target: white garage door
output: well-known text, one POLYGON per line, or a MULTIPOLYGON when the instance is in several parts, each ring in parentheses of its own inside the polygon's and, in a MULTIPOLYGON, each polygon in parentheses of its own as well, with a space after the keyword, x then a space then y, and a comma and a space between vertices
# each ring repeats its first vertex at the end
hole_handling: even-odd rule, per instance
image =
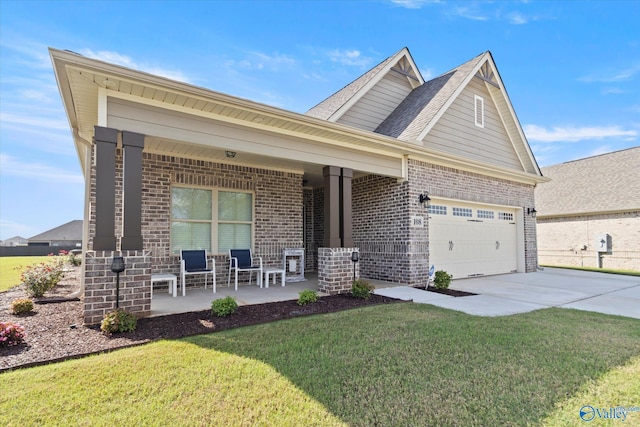
POLYGON ((458 278, 507 273, 516 271, 518 255, 517 242, 516 211, 512 209, 464 203, 433 201, 429 210, 429 242, 430 264, 435 266, 436 270, 444 270, 458 278))

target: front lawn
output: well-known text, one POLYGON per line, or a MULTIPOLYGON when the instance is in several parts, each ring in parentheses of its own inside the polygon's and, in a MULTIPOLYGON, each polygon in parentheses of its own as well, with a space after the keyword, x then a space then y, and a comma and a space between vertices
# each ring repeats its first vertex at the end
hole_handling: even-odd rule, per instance
POLYGON ((21 273, 22 271, 20 267, 25 267, 34 264, 51 260, 51 257, 47 256, 25 256, 21 257, 0 257, 0 292, 3 292, 11 288, 21 284, 21 273))
MULTIPOLYGON (((473 316, 421 304, 394 304, 288 320, 171 341, 164 341, 73 361, 1 373, 0 425, 152 425, 371 426, 479 426, 556 424, 558 412, 565 411, 571 425, 580 425, 579 408, 596 401, 609 406, 640 406, 640 380, 637 367, 640 354, 640 320, 565 309, 547 309, 519 315, 493 318, 473 316), (597 383, 617 384, 623 392, 598 392, 597 383), (606 379, 626 364, 632 364, 631 374, 606 379)), ((640 412, 629 415, 624 425, 640 425, 640 412)))

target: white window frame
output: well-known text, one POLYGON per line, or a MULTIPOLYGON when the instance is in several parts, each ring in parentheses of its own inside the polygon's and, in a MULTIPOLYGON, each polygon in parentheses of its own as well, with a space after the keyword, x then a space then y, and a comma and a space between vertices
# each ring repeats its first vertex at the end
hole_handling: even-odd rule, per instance
POLYGON ((191 189, 208 190, 212 192, 212 217, 210 221, 204 220, 193 220, 173 218, 171 203, 169 204, 170 226, 170 245, 169 243, 170 252, 173 247, 173 238, 171 234, 171 225, 174 221, 179 222, 195 222, 200 223, 209 222, 211 225, 211 248, 206 252, 216 255, 225 255, 226 253, 218 251, 218 228, 219 224, 239 224, 250 223, 251 227, 251 236, 250 249, 254 250, 255 244, 255 191, 241 190, 217 187, 197 186, 178 184, 171 185, 171 198, 173 193, 173 188, 182 188, 191 189), (218 208, 219 192, 234 193, 244 193, 252 195, 251 217, 252 221, 220 221, 218 215, 219 215, 218 208))
POLYGON ((484 128, 485 124, 485 118, 484 98, 474 94, 474 119, 476 127, 484 128))

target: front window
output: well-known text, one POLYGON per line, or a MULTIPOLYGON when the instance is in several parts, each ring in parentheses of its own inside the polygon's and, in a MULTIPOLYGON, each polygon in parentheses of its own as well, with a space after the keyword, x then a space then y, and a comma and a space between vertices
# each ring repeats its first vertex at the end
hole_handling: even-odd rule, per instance
POLYGON ((252 248, 253 212, 253 193, 225 191, 214 189, 209 189, 178 187, 173 187, 171 205, 171 252, 177 254, 180 250, 191 249, 204 249, 211 253, 225 253, 232 248, 252 248))

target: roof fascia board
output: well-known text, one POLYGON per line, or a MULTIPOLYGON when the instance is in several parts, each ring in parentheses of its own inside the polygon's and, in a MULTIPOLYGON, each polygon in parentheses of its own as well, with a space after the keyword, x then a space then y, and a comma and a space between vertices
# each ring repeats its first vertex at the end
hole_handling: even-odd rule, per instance
POLYGON ((489 51, 488 52, 490 64, 495 74, 495 76, 500 86, 500 91, 505 98, 508 109, 512 119, 513 120, 518 131, 519 136, 524 145, 530 161, 538 174, 542 175, 540 168, 536 161, 530 146, 522 128, 507 91, 496 65, 489 51))
MULTIPOLYGON (((518 150, 515 146, 516 142, 513 136, 509 130, 509 126, 507 125, 506 120, 502 113, 498 108, 498 114, 503 125, 503 127, 509 138, 509 140, 521 165, 524 171, 528 169, 524 162, 518 150)), ((504 92, 499 88, 495 90, 491 90, 491 89, 487 83, 487 90, 495 106, 497 104, 495 97, 495 91, 502 93, 504 92)), ((510 102, 506 99, 507 104, 510 102)))
POLYGON ((463 81, 447 101, 441 108, 430 122, 420 134, 418 135, 417 140, 422 141, 448 109, 451 105, 457 98, 478 71, 482 65, 487 60, 488 52, 486 52, 482 55, 482 59, 478 61, 478 62, 471 72, 467 75, 463 81))
MULTIPOLYGON (((214 114, 178 105, 164 103, 164 102, 129 94, 122 93, 110 90, 106 90, 109 97, 120 99, 149 106, 214 120, 270 133, 275 133, 300 139, 311 139, 315 141, 346 148, 351 147, 359 147, 355 144, 346 143, 329 138, 322 137, 298 130, 294 131, 236 118, 214 114)), ((383 146, 377 148, 373 148, 369 146, 363 147, 367 152, 387 156, 398 158, 402 158, 402 152, 397 147, 383 146), (390 151, 388 148, 396 148, 390 151)), ((358 138, 367 140, 362 142, 376 143, 370 138, 363 138, 358 138)), ((318 127, 309 127, 309 130, 315 129, 318 127)))
POLYGON ((367 93, 386 76, 402 57, 406 57, 409 63, 414 69, 414 71, 420 80, 419 81, 421 86, 424 82, 424 81, 415 64, 407 48, 406 47, 401 50, 364 86, 342 106, 330 116, 327 120, 335 123, 338 120, 350 109, 367 93))
POLYGON ((550 219, 571 217, 590 216, 594 216, 614 214, 625 213, 631 213, 640 211, 640 208, 632 209, 619 209, 615 210, 595 211, 574 212, 568 213, 561 213, 542 214, 538 213, 536 216, 537 219, 550 219))
POLYGON ((533 185, 550 181, 550 179, 545 177, 525 172, 498 167, 493 165, 485 164, 431 149, 427 152, 419 154, 411 154, 409 158, 417 160, 448 167, 492 177, 533 185))

